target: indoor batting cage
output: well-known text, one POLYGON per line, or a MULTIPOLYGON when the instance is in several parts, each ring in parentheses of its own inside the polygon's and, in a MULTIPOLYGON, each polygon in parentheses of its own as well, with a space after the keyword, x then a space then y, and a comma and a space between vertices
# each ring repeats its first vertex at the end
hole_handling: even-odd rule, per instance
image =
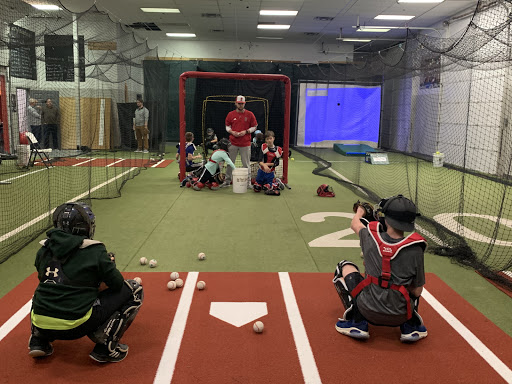
POLYGON ((79 13, 67 9, 61 4, 55 12, 46 12, 21 1, 8 0, 0 2, 0 104, 2 128, 0 146, 0 250, 0 263, 51 226, 51 213, 63 202, 117 197, 126 181, 138 174, 141 169, 155 163, 161 156, 165 144, 166 94, 167 89, 145 90, 145 78, 152 76, 152 68, 158 65, 158 54, 128 28, 95 7, 79 13), (137 100, 143 101, 149 134, 138 138, 135 129, 135 112, 138 107, 137 100))

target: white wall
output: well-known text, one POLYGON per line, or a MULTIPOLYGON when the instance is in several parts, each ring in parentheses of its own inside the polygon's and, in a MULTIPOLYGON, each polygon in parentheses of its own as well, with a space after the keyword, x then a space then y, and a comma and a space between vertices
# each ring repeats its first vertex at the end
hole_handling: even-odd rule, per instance
POLYGON ((204 41, 194 41, 172 40, 150 40, 149 43, 152 47, 157 45, 160 57, 208 58, 215 59, 220 59, 282 61, 297 61, 307 63, 316 63, 320 61, 343 61, 352 60, 353 44, 340 44, 324 45, 324 49, 327 53, 322 53, 322 46, 317 44, 282 43, 265 41, 247 42, 204 41))

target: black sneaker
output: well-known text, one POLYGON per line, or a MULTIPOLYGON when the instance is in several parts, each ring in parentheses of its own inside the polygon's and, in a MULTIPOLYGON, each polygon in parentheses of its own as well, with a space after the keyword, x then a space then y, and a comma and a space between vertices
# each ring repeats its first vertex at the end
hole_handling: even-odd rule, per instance
POLYGON ((123 360, 127 356, 129 347, 124 344, 118 343, 112 352, 108 349, 106 345, 102 344, 96 344, 93 350, 90 354, 90 358, 96 361, 101 363, 112 362, 119 362, 123 360))
POLYGON ((45 357, 49 356, 53 354, 53 347, 51 343, 45 339, 40 338, 33 335, 31 335, 29 341, 29 347, 28 345, 29 352, 29 356, 36 358, 41 357, 45 357))

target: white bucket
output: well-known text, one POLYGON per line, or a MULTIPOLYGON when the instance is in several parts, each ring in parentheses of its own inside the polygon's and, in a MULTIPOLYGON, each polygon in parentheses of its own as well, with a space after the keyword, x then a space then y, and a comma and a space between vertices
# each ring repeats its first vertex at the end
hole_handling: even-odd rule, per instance
POLYGON ((443 167, 444 161, 444 154, 439 152, 437 152, 433 154, 433 167, 443 167))
POLYGON ((30 149, 30 145, 18 145, 17 148, 17 164, 20 166, 28 166, 29 161, 31 152, 30 149))
POLYGON ((232 175, 232 187, 234 193, 243 193, 247 192, 248 178, 248 169, 246 168, 237 168, 233 170, 232 175))

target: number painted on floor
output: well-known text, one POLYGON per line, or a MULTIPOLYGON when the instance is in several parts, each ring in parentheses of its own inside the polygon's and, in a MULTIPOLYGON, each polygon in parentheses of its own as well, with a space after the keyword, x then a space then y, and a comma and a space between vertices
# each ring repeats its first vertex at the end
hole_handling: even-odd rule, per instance
MULTIPOLYGON (((501 218, 494 216, 470 213, 444 213, 434 216, 434 218, 437 222, 453 232, 465 238, 485 243, 493 243, 492 239, 484 235, 469 229, 465 227, 455 220, 455 218, 460 216, 487 219, 495 223, 499 222, 500 225, 504 225, 509 228, 512 228, 512 220, 501 218)), ((503 246, 512 246, 512 242, 499 240, 496 239, 493 244, 503 246)))
MULTIPOLYGON (((350 228, 345 229, 324 235, 313 240, 307 244, 311 247, 326 247, 359 248, 360 244, 359 240, 342 240, 342 238, 355 233, 350 228)), ((354 215, 353 213, 337 212, 318 212, 305 215, 301 217, 301 220, 306 222, 317 223, 325 221, 325 217, 340 217, 352 219, 354 215)))

